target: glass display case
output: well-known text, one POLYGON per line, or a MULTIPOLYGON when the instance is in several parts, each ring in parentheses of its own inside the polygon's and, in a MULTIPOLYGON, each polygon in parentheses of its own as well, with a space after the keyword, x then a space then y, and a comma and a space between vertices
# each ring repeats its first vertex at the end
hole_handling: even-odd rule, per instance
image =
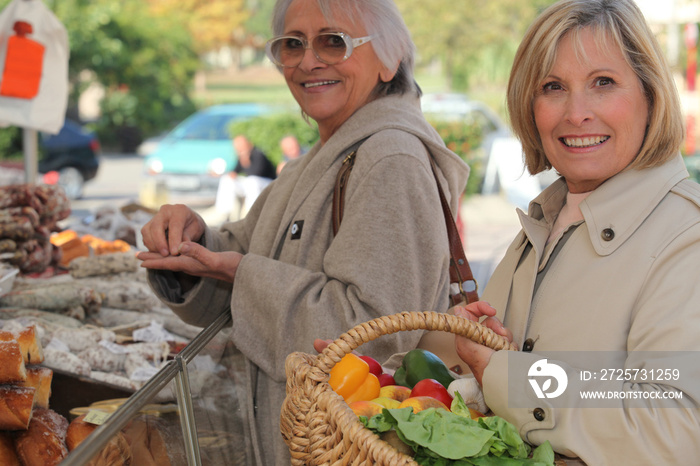
POLYGON ((138 391, 128 398, 112 414, 101 412, 98 405, 85 414, 99 420, 100 416, 106 417, 103 423, 96 429, 63 460, 61 466, 80 466, 88 464, 107 464, 110 458, 126 455, 153 460, 153 464, 173 466, 211 464, 246 465, 252 462, 252 447, 248 425, 252 418, 253 407, 245 402, 247 366, 242 355, 231 342, 229 337, 231 318, 230 312, 226 312, 191 341, 185 348, 138 391))

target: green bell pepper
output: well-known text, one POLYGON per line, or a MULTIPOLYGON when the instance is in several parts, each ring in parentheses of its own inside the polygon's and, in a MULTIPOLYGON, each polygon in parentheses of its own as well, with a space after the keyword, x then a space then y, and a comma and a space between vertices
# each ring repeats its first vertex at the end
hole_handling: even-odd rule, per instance
POLYGON ((435 379, 447 388, 452 381, 456 379, 438 356, 431 352, 423 349, 418 348, 410 351, 404 356, 401 366, 397 368, 394 374, 394 378, 397 384, 412 388, 415 384, 424 379, 435 379))

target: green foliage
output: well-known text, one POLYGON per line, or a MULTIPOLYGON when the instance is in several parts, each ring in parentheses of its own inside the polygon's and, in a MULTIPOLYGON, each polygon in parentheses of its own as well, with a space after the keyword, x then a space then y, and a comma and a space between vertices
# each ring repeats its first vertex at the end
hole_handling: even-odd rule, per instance
MULTIPOLYGON (((56 13, 66 26, 71 40, 71 76, 73 81, 82 82, 83 70, 91 70, 96 80, 106 88, 106 96, 102 103, 103 119, 97 124, 97 131, 104 144, 109 145, 129 128, 135 129, 146 135, 156 134, 195 111, 190 95, 194 74, 199 66, 199 61, 192 48, 191 39, 174 23, 165 18, 156 18, 150 15, 142 2, 131 0, 116 2, 101 0, 86 2, 82 0, 65 0, 56 4, 56 13)), ((130 145, 139 142, 130 140, 130 145)))
POLYGON ((232 135, 237 134, 246 135, 253 144, 262 150, 275 165, 282 161, 283 157, 278 142, 285 136, 290 134, 295 135, 303 148, 310 148, 319 138, 318 131, 315 124, 311 125, 304 120, 299 114, 287 113, 280 113, 242 120, 232 123, 230 130, 232 135))
POLYGON ((9 127, 5 128, 0 128, 0 160, 15 160, 22 159, 23 155, 21 130, 17 127, 9 127))
POLYGON ((516 50, 527 27, 543 8, 555 2, 552 0, 433 0, 429 2, 422 0, 395 0, 402 13, 418 50, 419 66, 427 66, 438 62, 447 78, 449 90, 464 91, 479 83, 505 82, 516 50))
POLYGON ((434 120, 429 122, 434 127, 445 143, 447 147, 461 157, 470 167, 470 174, 465 191, 466 196, 478 193, 480 189, 485 170, 484 155, 481 145, 484 136, 479 125, 475 124, 470 125, 459 121, 440 121, 434 120))
MULTIPOLYGON (((120 135, 127 132, 138 137, 140 132, 146 135, 157 134, 192 113, 195 109, 191 96, 193 77, 200 65, 198 57, 193 50, 192 40, 179 24, 166 17, 154 17, 143 2, 136 0, 63 0, 47 3, 68 31, 70 50, 69 75, 70 89, 69 108, 75 108, 81 93, 94 81, 106 88, 106 97, 102 105, 103 119, 94 126, 104 145, 118 144, 120 135)), ((0 0, 0 9, 8 4, 10 0, 0 0)))

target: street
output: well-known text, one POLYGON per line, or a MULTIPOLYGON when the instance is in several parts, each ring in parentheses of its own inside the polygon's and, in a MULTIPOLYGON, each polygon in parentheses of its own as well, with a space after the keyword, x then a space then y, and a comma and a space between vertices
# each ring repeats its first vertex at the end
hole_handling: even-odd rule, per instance
POLYGON ((130 202, 138 202, 139 192, 144 178, 143 173, 143 158, 133 154, 102 154, 100 160, 100 167, 96 178, 85 183, 82 199, 71 201, 72 216, 81 219, 89 215, 99 208, 106 205, 114 207, 119 207, 130 202))
MULTIPOLYGON (((100 156, 100 167, 96 178, 87 182, 84 187, 83 196, 79 199, 71 201, 72 219, 82 219, 90 215, 100 208, 105 206, 118 208, 130 203, 145 204, 140 198, 143 188, 149 181, 143 172, 144 158, 134 154, 107 153, 100 156)), ((209 205, 203 204, 200 197, 189 198, 185 196, 175 196, 162 193, 166 196, 161 199, 165 203, 182 203, 192 206, 196 210, 205 209, 209 205)), ((157 206, 149 204, 145 207, 157 208, 157 206)))

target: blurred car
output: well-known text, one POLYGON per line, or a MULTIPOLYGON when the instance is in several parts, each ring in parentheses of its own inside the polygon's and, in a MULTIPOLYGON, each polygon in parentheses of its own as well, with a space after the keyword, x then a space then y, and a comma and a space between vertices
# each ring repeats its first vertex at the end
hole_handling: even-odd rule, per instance
POLYGON ((424 115, 430 120, 461 121, 468 125, 475 125, 480 128, 483 138, 479 149, 479 159, 483 168, 481 174, 472 169, 472 175, 482 176, 480 194, 485 195, 504 193, 510 203, 525 210, 531 200, 558 177, 552 170, 532 176, 527 171, 524 164, 522 147, 518 139, 514 137, 510 128, 498 115, 482 102, 471 100, 466 94, 452 93, 427 93, 421 99, 421 105, 424 115))
POLYGON ((690 179, 696 182, 700 183, 700 154, 696 154, 698 153, 692 155, 683 157, 686 167, 690 175, 690 179))
POLYGON ((210 196, 216 193, 220 176, 233 170, 237 162, 237 156, 234 152, 230 130, 231 123, 238 119, 251 118, 270 112, 270 107, 258 104, 225 104, 210 107, 197 112, 184 120, 157 142, 155 148, 144 160, 145 174, 153 181, 164 184, 169 193, 184 193, 199 196, 210 196))
POLYGON ((50 184, 57 184, 63 187, 68 199, 77 199, 82 196, 84 183, 96 177, 99 167, 99 159, 101 148, 99 140, 95 133, 86 129, 72 120, 66 119, 62 128, 56 135, 40 132, 40 140, 42 156, 38 163, 38 172, 43 175, 42 182, 50 184))
POLYGON ((167 134, 167 132, 164 132, 159 135, 147 138, 138 145, 136 149, 136 154, 142 157, 146 157, 154 152, 158 147, 160 143, 164 138, 167 134))
POLYGON ((484 136, 498 135, 503 136, 510 136, 511 132, 509 128, 498 116, 498 115, 482 102, 473 100, 464 94, 454 93, 429 93, 423 95, 421 99, 421 107, 424 114, 429 120, 433 118, 448 121, 461 121, 469 125, 476 125, 480 127, 484 136))

